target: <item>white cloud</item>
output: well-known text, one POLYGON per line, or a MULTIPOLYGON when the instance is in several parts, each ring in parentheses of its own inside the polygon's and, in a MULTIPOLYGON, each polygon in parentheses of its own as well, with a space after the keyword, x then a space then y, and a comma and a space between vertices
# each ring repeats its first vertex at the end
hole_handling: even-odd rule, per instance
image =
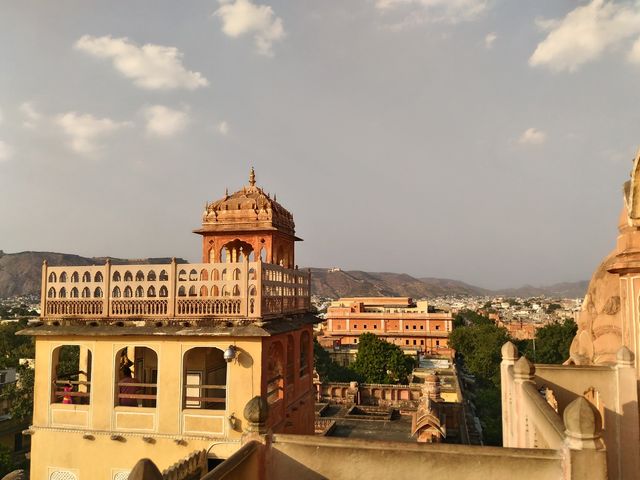
POLYGON ((110 36, 96 37, 85 35, 76 42, 74 47, 96 57, 111 59, 114 67, 126 77, 132 79, 135 85, 142 88, 152 90, 166 90, 182 88, 192 90, 209 85, 208 81, 201 73, 185 69, 182 62, 183 55, 177 48, 153 44, 146 44, 140 47, 126 38, 114 38, 110 36))
POLYGON ((467 21, 475 20, 488 9, 490 0, 376 0, 375 6, 379 10, 386 13, 399 12, 405 15, 404 19, 399 23, 394 26, 394 28, 402 28, 407 26, 429 22, 456 23, 467 21))
POLYGON ((253 35, 256 46, 259 53, 268 56, 273 56, 273 43, 283 39, 285 35, 282 19, 276 16, 272 8, 267 5, 257 5, 248 0, 219 0, 220 7, 213 13, 222 20, 222 29, 225 34, 233 38, 249 34, 253 35))
POLYGON ((229 132, 229 126, 227 121, 221 121, 217 126, 217 130, 221 135, 226 136, 229 132))
MULTIPOLYGON (((577 7, 560 20, 540 20, 536 23, 542 29, 549 32, 547 36, 537 47, 529 60, 530 66, 543 66, 555 71, 564 71, 575 72, 581 65, 599 58, 605 51, 625 47, 628 41, 640 34, 640 2, 628 3, 616 3, 605 0, 593 0, 588 4, 577 7)), ((629 55, 629 61, 640 61, 640 46, 637 41, 629 55)))
POLYGON ((92 154, 101 149, 100 140, 107 136, 124 127, 132 125, 130 122, 116 122, 108 118, 97 118, 89 114, 79 114, 75 112, 68 112, 63 114, 57 115, 54 119, 54 123, 60 127, 68 137, 68 144, 71 149, 77 153, 82 154, 92 154))
POLYGON ((144 109, 144 114, 146 121, 146 130, 149 135, 160 137, 166 137, 174 135, 184 130, 189 122, 189 116, 187 112, 180 110, 175 110, 162 105, 154 105, 144 109))
POLYGON ((22 114, 26 118, 23 122, 23 126, 27 128, 35 128, 36 125, 42 117, 42 115, 36 108, 32 102, 24 102, 20 105, 19 109, 22 114))
POLYGON ((484 40, 485 46, 488 50, 492 48, 495 41, 498 37, 496 33, 495 32, 491 32, 486 35, 484 40))
POLYGON ((532 127, 524 131, 518 140, 518 143, 522 144, 535 145, 539 145, 545 143, 547 137, 546 133, 538 129, 532 127))
POLYGON ((9 160, 13 155, 13 149, 5 142, 1 140, 0 141, 0 162, 9 160))

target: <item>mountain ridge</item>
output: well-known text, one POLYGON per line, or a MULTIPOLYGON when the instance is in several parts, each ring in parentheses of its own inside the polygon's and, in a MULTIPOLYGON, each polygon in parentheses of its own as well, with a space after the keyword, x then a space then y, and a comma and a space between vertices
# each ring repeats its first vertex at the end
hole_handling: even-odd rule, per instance
MULTIPOLYGON (((493 290, 475 286, 459 280, 430 277, 415 277, 405 273, 383 272, 372 272, 311 267, 312 279, 311 291, 315 295, 332 298, 352 296, 406 296, 414 298, 426 298, 444 295, 467 296, 498 296, 529 297, 538 296, 575 298, 584 296, 589 281, 571 282, 562 282, 548 286, 538 287, 527 285, 517 288, 493 290)), ((28 251, 13 253, 6 253, 0 250, 0 298, 33 294, 37 295, 40 291, 42 262, 46 260, 51 266, 76 265, 80 266, 101 265, 109 258, 113 264, 132 264, 169 263, 172 258, 164 257, 137 259, 126 259, 110 257, 84 257, 79 255, 51 252, 28 251)), ((186 263, 185 259, 176 259, 180 263, 186 263)))

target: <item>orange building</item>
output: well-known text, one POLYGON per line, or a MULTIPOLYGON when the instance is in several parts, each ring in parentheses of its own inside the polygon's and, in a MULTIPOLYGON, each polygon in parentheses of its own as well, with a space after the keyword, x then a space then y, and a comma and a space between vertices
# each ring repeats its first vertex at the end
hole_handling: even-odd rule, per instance
POLYGON ((323 345, 336 347, 357 346, 359 336, 366 332, 378 335, 386 341, 399 346, 407 353, 419 353, 429 356, 453 356, 453 350, 449 348, 448 336, 452 329, 452 314, 447 312, 429 313, 426 301, 414 302, 410 297, 354 297, 352 298, 342 298, 332 303, 327 312, 326 330, 323 345))

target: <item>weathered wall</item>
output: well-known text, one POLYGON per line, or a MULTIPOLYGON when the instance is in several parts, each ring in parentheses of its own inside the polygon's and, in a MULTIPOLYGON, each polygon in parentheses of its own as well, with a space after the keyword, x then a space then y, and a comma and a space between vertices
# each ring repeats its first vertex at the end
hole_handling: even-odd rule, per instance
POLYGON ((129 470, 142 457, 151 458, 162 470, 197 449, 207 449, 214 444, 211 453, 225 459, 238 448, 244 420, 240 420, 245 405, 250 398, 260 393, 261 351, 261 339, 197 337, 188 338, 128 337, 77 337, 71 338, 41 337, 36 338, 36 368, 31 470, 33 479, 46 479, 50 467, 77 471, 80 478, 111 479, 117 470, 129 470), (191 347, 205 346, 225 349, 231 344, 235 344, 240 352, 237 360, 228 364, 226 409, 220 411, 189 409, 182 409, 183 362, 184 354, 191 347), (130 345, 148 346, 158 353, 157 408, 114 407, 116 351, 130 345), (90 348, 93 358, 93 370, 90 405, 73 405, 51 404, 51 362, 53 349, 62 344, 77 344, 90 348), (238 419, 235 430, 231 428, 227 417, 233 413, 238 419), (112 434, 121 435, 120 439, 111 439, 112 434), (94 438, 82 438, 86 432, 94 438), (194 415, 187 421, 185 413, 194 415), (151 442, 144 441, 143 437, 152 438, 151 442))
POLYGON ((367 440, 324 438, 301 436, 275 435, 267 463, 267 479, 294 478, 298 480, 315 480, 326 479, 337 480, 359 478, 382 479, 413 479, 427 474, 431 478, 446 478, 450 480, 511 480, 515 478, 543 480, 557 480, 563 478, 562 456, 559 452, 549 450, 513 449, 437 444, 404 444, 367 440))

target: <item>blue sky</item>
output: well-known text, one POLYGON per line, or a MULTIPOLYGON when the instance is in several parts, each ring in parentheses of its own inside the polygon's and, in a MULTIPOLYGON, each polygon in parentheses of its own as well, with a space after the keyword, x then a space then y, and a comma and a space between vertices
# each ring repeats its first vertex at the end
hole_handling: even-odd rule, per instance
POLYGON ((98 2, 84 1, 43 2, 25 0, 0 4, 0 248, 8 252, 39 250, 126 257, 179 256, 198 261, 199 238, 189 231, 198 227, 204 204, 246 184, 250 166, 256 167, 258 183, 294 213, 298 234, 306 240, 298 248, 298 264, 454 278, 490 288, 586 279, 614 245, 622 187, 639 143, 640 3, 635 1, 501 0, 263 0, 98 2))

